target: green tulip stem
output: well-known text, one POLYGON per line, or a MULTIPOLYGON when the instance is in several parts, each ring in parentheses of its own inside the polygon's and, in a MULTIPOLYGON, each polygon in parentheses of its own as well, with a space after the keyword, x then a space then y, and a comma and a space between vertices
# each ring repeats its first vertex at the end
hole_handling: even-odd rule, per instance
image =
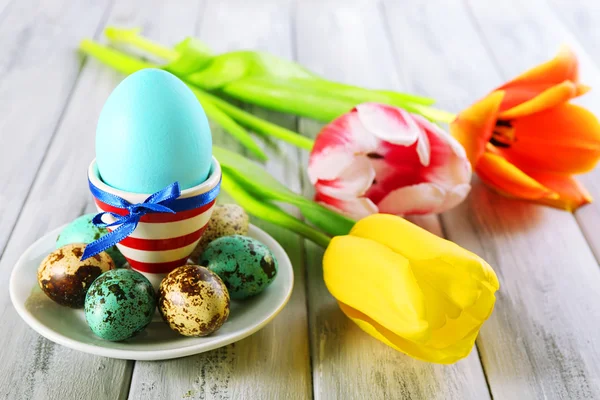
POLYGON ((199 98, 203 98, 212 103, 238 122, 243 125, 254 130, 255 132, 276 138, 300 148, 310 151, 314 145, 314 141, 295 132, 260 118, 223 100, 218 97, 203 91, 197 89, 199 98))
MULTIPOLYGON (((188 85, 202 104, 207 116, 235 138, 257 157, 261 160, 267 160, 267 156, 257 143, 252 138, 248 132, 225 112, 215 105, 207 98, 198 92, 198 89, 188 85)), ((96 58, 103 63, 124 74, 128 75, 146 68, 157 68, 157 65, 142 61, 114 49, 102 45, 88 39, 84 39, 80 44, 80 48, 83 52, 96 58)))
POLYGON ((80 50, 84 53, 93 57, 121 73, 128 75, 143 69, 150 68, 156 68, 156 65, 143 61, 116 50, 100 44, 90 39, 83 39, 80 44, 80 50))
POLYGON ((291 190, 272 176, 263 166, 244 157, 232 151, 213 145, 213 154, 219 162, 225 174, 229 175, 242 187, 256 198, 269 202, 284 202, 296 206, 307 221, 321 231, 331 236, 347 235, 354 225, 356 221, 346 217, 291 190))
POLYGON ((244 188, 241 184, 236 181, 234 177, 225 171, 223 173, 222 188, 241 206, 249 213, 256 217, 282 227, 293 231, 301 235, 326 249, 332 239, 319 231, 285 212, 272 203, 266 202, 253 196, 248 192, 244 188))
MULTIPOLYGON (((430 106, 435 102, 431 98, 387 90, 377 90, 358 87, 316 77, 312 79, 299 79, 282 82, 266 78, 257 78, 257 82, 250 78, 244 78, 226 85, 223 89, 227 94, 251 104, 255 104, 279 111, 328 122, 348 111, 356 105, 365 102, 377 102, 396 106, 424 116, 430 120, 448 123, 455 118, 454 114, 430 106)), ((140 29, 123 29, 108 27, 105 31, 106 36, 114 43, 127 44, 170 62, 177 60, 179 56, 178 52, 139 35, 140 29)), ((245 124, 260 133, 266 133, 276 137, 279 132, 271 131, 255 121, 250 121, 245 117, 241 117, 249 122, 245 124)), ((284 135, 281 139, 303 148, 308 143, 297 143, 288 140, 290 136, 284 135)), ((194 73, 188 83, 202 87, 201 82, 194 82, 194 73)), ((244 124, 244 122, 230 114, 235 119, 244 124)))
POLYGON ((175 50, 161 45, 138 34, 142 30, 138 28, 128 29, 124 29, 113 27, 107 27, 104 32, 107 37, 112 43, 125 44, 135 47, 155 56, 159 57, 169 62, 174 61, 179 57, 179 53, 175 50))
POLYGON ((361 92, 366 89, 343 93, 329 88, 332 83, 327 81, 303 79, 292 79, 284 80, 265 77, 243 78, 225 85, 222 89, 226 94, 243 101, 285 113, 289 113, 325 122, 329 122, 349 111, 357 105, 366 101, 373 101, 396 106, 421 115, 431 120, 441 122, 451 122, 455 116, 448 112, 425 105, 386 96, 376 91, 369 91, 361 92), (370 95, 361 96, 359 92, 370 95))

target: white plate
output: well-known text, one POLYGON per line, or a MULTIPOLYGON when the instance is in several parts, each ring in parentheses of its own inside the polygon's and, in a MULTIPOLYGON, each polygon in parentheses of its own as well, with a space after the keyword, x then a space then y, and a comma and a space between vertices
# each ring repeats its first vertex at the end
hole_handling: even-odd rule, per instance
POLYGON ((87 326, 83 310, 61 306, 51 300, 42 292, 37 283, 37 270, 42 259, 54 249, 56 238, 63 227, 50 232, 30 246, 21 257, 14 268, 10 281, 10 297, 15 308, 24 321, 37 332, 48 339, 64 346, 84 352, 113 358, 137 360, 160 360, 181 357, 208 351, 234 342, 253 334, 271 321, 283 308, 290 298, 293 286, 293 271, 291 263, 283 248, 271 236, 251 224, 248 235, 260 241, 269 247, 278 261, 279 267, 277 276, 273 283, 260 295, 242 302, 232 301, 229 319, 218 331, 208 337, 196 338, 184 337, 171 330, 157 312, 152 323, 138 336, 123 342, 112 342, 97 338, 87 326))

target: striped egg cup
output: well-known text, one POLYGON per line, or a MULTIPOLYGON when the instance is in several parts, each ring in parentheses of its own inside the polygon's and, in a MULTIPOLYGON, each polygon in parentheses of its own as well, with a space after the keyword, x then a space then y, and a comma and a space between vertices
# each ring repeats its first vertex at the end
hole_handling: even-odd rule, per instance
MULTIPOLYGON (((174 269, 185 264, 201 238, 211 216, 216 200, 198 208, 174 213, 149 213, 142 216, 135 230, 127 237, 116 245, 127 260, 132 269, 145 275, 153 285, 157 289, 165 275, 174 269)), ((88 177, 91 183, 103 191, 116 195, 133 204, 144 202, 151 194, 142 194, 123 191, 109 186, 102 181, 95 160, 93 160, 88 170, 88 177)), ((207 179, 203 183, 188 189, 182 190, 180 198, 185 198, 200 195, 209 191, 219 184, 221 177, 221 168, 217 160, 213 157, 211 171, 207 179)), ((97 208, 99 212, 110 212, 120 215, 127 215, 127 210, 114 207, 94 198, 97 208)), ((116 219, 107 213, 102 220, 106 223, 111 223, 116 219)), ((119 226, 107 227, 110 232, 119 226)))

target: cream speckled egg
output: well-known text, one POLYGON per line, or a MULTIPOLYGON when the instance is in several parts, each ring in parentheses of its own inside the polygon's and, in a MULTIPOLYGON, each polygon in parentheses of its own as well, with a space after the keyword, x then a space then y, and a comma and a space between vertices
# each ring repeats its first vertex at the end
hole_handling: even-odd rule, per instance
POLYGON ((246 235, 249 227, 249 216, 242 207, 236 204, 224 204, 215 206, 210 220, 202 237, 194 251, 190 257, 196 263, 199 257, 209 243, 221 237, 235 235, 246 235))
POLYGON ((184 265, 170 272, 160 284, 158 308, 163 318, 174 331, 186 336, 206 336, 220 328, 225 322, 229 316, 230 304, 229 294, 222 280, 214 273, 204 267, 196 265, 184 265))
POLYGON ((79 261, 87 244, 83 243, 72 243, 59 248, 48 255, 39 266, 37 276, 39 285, 48 297, 60 304, 74 308, 83 308, 86 294, 90 286, 96 278, 106 271, 114 269, 115 265, 112 259, 106 252, 102 252, 83 261, 79 261))

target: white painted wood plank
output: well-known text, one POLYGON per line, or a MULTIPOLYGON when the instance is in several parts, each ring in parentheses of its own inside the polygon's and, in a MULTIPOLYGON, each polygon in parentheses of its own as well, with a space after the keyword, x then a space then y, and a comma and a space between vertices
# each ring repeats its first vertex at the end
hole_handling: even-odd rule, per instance
MULTIPOLYGON (((303 399, 311 397, 310 365, 309 358, 302 240, 295 234, 262 222, 253 220, 281 243, 292 261, 295 273, 295 287, 290 301, 283 311, 266 327, 248 338, 220 349, 190 357, 160 363, 150 362, 137 362, 134 371, 130 395, 131 399, 157 399, 185 397, 191 399, 303 399)), ((259 7, 243 0, 229 0, 208 3, 202 14, 198 37, 218 52, 247 48, 263 50, 288 58, 292 57, 289 1, 262 1, 259 7)), ((293 190, 300 191, 298 168, 298 154, 295 148, 277 143, 264 148, 270 159, 267 165, 270 173, 293 190)), ((295 118, 252 108, 256 114, 292 129, 296 129, 295 118)), ((243 152, 240 145, 218 127, 213 126, 214 142, 230 149, 243 152)), ((287 209, 297 214, 293 208, 287 209)))
MULTIPOLYGON (((600 304, 599 300, 600 274, 596 262, 573 216, 563 211, 503 198, 477 183, 466 203, 442 216, 445 230, 450 239, 484 257, 496 270, 501 284, 495 311, 481 331, 478 346, 492 393, 495 399, 576 398, 596 398, 600 396, 599 365, 600 349, 596 341, 600 326, 600 304)), ((541 8, 533 7, 530 17, 523 17, 524 2, 471 2, 473 16, 466 7, 457 7, 455 2, 439 0, 408 9, 391 1, 386 2, 385 13, 394 41, 399 62, 403 64, 413 86, 439 99, 442 106, 456 111, 470 104, 507 78, 534 64, 527 56, 545 43, 544 36, 535 27, 549 22, 535 24, 533 15, 539 15, 541 8), (498 65, 492 62, 486 50, 491 50, 498 65), (478 29, 484 31, 484 43, 478 29)))
POLYGON ((12 0, 4 0, 0 1, 0 23, 2 19, 6 14, 5 12, 12 0))
MULTIPOLYGON (((7 278, 20 254, 36 239, 51 229, 75 218, 86 208, 90 201, 86 178, 87 167, 94 156, 94 142, 95 124, 105 99, 122 77, 94 61, 86 64, 75 87, 70 101, 42 164, 0 263, 0 273, 7 278)), ((15 399, 113 399, 126 397, 128 392, 132 363, 88 355, 53 344, 35 333, 17 315, 8 298, 8 279, 1 279, 0 284, 0 317, 2 332, 0 339, 0 398, 15 399)), ((159 1, 140 0, 115 3, 107 22, 131 25, 144 25, 148 35, 169 43, 192 31, 196 20, 198 0, 183 1, 180 8, 165 10, 159 1)), ((85 3, 83 8, 76 6, 76 14, 71 16, 72 2, 55 3, 59 9, 40 12, 45 17, 37 22, 48 36, 55 30, 64 35, 66 26, 90 23, 86 14, 91 13, 95 6, 85 3), (50 21, 55 21, 60 28, 55 28, 50 21)), ((42 54, 58 65, 68 67, 64 60, 77 57, 75 49, 79 40, 86 35, 92 35, 97 27, 88 27, 93 29, 76 33, 68 48, 63 42, 54 50, 50 41, 38 39, 34 42, 42 54), (60 55, 55 59, 52 55, 54 51, 60 55)), ((40 113, 45 114, 44 106, 48 106, 54 98, 53 83, 39 85, 43 90, 36 95, 51 100, 48 104, 41 103, 32 96, 30 100, 40 113)), ((21 121, 7 119, 14 127, 14 133, 19 136, 18 121, 28 126, 34 119, 30 113, 22 114, 22 110, 13 116, 21 121)), ((59 75, 42 76, 41 72, 29 70, 32 79, 59 79, 59 75)), ((25 72, 29 71, 24 61, 15 64, 25 72)), ((31 53, 27 62, 40 61, 31 53)), ((12 90, 4 100, 9 101, 13 95, 12 90)), ((2 177, 6 176, 6 170, 2 169, 2 177)), ((23 165, 25 160, 15 160, 23 165)))
MULTIPOLYGON (((566 43, 573 47, 580 61, 580 80, 592 87, 592 91, 573 101, 588 108, 600 117, 600 31, 596 28, 600 22, 600 3, 575 0, 571 2, 560 0, 549 0, 553 7, 552 11, 543 3, 534 2, 532 6, 526 7, 523 18, 533 27, 519 29, 530 29, 537 34, 528 34, 530 40, 521 42, 514 52, 526 52, 522 62, 529 62, 533 64, 549 59, 556 50, 558 43, 566 43), (536 41, 537 46, 532 46, 532 39, 536 41)), ((596 202, 581 208, 575 214, 580 226, 595 254, 596 259, 600 259, 600 235, 598 235, 598 227, 600 223, 600 203, 596 202)), ((600 171, 598 169, 581 177, 581 180, 596 200, 600 200, 600 171)))
POLYGON ((600 58, 600 31, 596 29, 600 20, 600 3, 594 1, 580 0, 546 0, 554 12, 555 16, 562 20, 569 29, 577 38, 591 57, 593 57, 597 63, 600 58))
POLYGON ((63 109, 71 94, 73 86, 79 75, 82 60, 72 51, 82 36, 93 36, 108 5, 109 1, 82 1, 72 5, 69 1, 23 0, 2 3, 0 18, 0 132, 2 144, 0 148, 0 222, 0 255, 4 248, 38 169, 40 162, 58 124, 63 109))
MULTIPOLYGON (((322 250, 311 244, 307 244, 309 311, 315 398, 322 399, 404 398, 421 399, 481 399, 490 398, 476 350, 466 359, 452 366, 441 366, 414 360, 386 346, 367 335, 342 314, 332 296, 328 292, 322 280, 322 250)), ((365 1, 297 2, 296 35, 299 61, 307 67, 331 79, 372 87, 402 89, 408 87, 402 63, 395 62, 378 3, 365 1)), ((321 126, 313 121, 301 120, 301 132, 311 135, 315 135, 321 126)), ((413 219, 441 235, 436 217, 413 219)), ((307 195, 311 195, 310 182, 306 179, 307 195)))

